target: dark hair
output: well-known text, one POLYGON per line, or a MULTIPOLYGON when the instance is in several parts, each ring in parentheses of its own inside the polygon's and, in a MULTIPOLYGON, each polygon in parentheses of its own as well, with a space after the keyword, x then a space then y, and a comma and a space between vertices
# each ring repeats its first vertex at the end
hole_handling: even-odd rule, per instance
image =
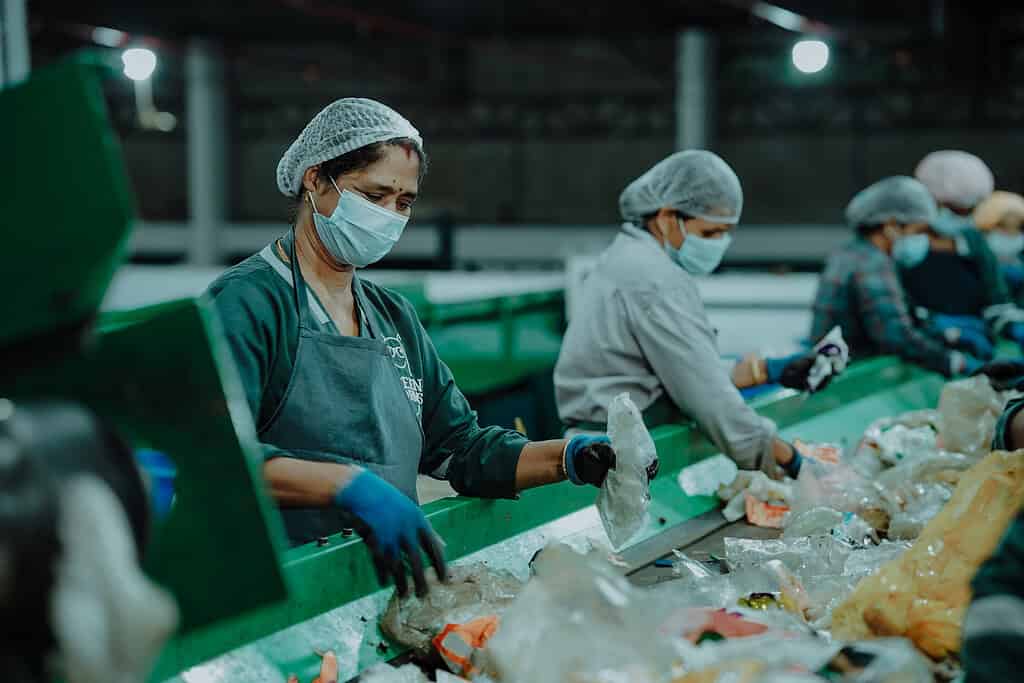
MULTIPOLYGON (((318 171, 318 178, 328 181, 343 175, 364 169, 381 160, 384 156, 385 148, 390 146, 399 147, 416 153, 420 161, 418 178, 421 182, 428 170, 429 160, 426 154, 418 144, 413 139, 406 137, 399 137, 380 142, 371 144, 343 154, 320 164, 318 171)), ((290 216, 290 222, 294 224, 305 197, 305 190, 300 187, 299 193, 291 205, 290 216)))
POLYGON ((886 225, 882 223, 872 223, 870 224, 866 224, 858 225, 856 229, 857 234, 863 237, 869 237, 874 234, 881 231, 886 225))

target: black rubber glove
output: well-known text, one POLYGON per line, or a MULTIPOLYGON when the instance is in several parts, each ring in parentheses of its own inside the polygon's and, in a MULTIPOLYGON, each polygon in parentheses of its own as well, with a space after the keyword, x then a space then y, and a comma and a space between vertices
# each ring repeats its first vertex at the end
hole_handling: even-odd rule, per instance
POLYGON ((1024 389, 1024 361, 1010 360, 995 360, 984 365, 972 375, 984 375, 988 377, 993 388, 1000 391, 1012 389, 1024 389))
MULTIPOLYGON (((565 457, 565 468, 568 479, 578 485, 588 484, 599 487, 603 484, 609 470, 616 467, 616 455, 608 437, 580 435, 570 440, 566 446, 565 457)), ((653 480, 659 471, 659 461, 656 457, 647 470, 649 480, 653 480)))
MULTIPOLYGON (((812 353, 781 359, 766 359, 769 381, 776 381, 783 386, 802 392, 809 392, 808 381, 810 372, 819 355, 812 353), (772 367, 777 363, 781 364, 781 370, 772 367)), ((828 374, 821 382, 814 391, 820 391, 826 388, 832 380, 834 375, 828 374)))

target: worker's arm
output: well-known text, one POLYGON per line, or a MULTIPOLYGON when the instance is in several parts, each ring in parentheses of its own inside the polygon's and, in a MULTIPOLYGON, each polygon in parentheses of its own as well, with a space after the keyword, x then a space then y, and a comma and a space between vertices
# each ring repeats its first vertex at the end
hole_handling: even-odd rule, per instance
POLYGON ((622 292, 615 295, 624 297, 624 310, 630 317, 630 327, 649 363, 670 397, 682 411, 694 418, 713 443, 744 469, 757 469, 769 466, 776 447, 775 427, 772 422, 756 414, 744 401, 721 362, 712 328, 706 316, 696 288, 691 282, 674 287, 653 291, 622 292))
POLYGON ((335 497, 340 490, 351 481, 359 469, 349 465, 334 463, 309 461, 286 457, 276 457, 266 461, 263 466, 264 478, 273 497, 281 507, 326 507, 332 504, 335 497))
POLYGON ((965 366, 965 356, 949 351, 941 341, 931 338, 914 327, 906 302, 904 291, 890 259, 880 252, 868 260, 864 261, 854 275, 854 286, 860 314, 865 329, 882 352, 896 355, 947 376, 958 374, 974 369, 965 366))

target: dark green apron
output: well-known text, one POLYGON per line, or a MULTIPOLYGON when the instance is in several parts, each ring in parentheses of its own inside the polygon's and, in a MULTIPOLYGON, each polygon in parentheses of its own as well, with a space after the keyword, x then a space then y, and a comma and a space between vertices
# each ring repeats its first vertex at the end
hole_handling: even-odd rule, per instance
MULTIPOLYGON (((297 459, 359 465, 376 473, 417 503, 416 482, 424 439, 421 422, 403 387, 386 345, 371 327, 361 296, 358 280, 353 279, 353 294, 370 337, 350 337, 311 328, 307 289, 296 257, 293 238, 289 253, 299 324, 298 344, 289 384, 281 401, 266 424, 258 430, 261 441, 272 444, 297 459)), ((289 508, 280 509, 291 544, 298 545, 338 532, 352 523, 336 508, 289 508)))

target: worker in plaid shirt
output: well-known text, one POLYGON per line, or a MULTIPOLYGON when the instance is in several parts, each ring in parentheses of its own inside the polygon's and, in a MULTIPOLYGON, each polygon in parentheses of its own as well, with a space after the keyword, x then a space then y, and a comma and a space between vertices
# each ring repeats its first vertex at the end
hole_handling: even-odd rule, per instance
POLYGON ((926 328, 915 327, 896 270, 896 263, 909 268, 924 260, 930 247, 925 234, 904 234, 931 222, 937 211, 934 199, 920 182, 905 176, 894 176, 878 182, 861 191, 851 200, 846 210, 847 223, 858 232, 854 240, 831 255, 822 274, 813 307, 812 338, 820 338, 834 326, 840 326, 853 354, 858 357, 886 354, 893 354, 947 376, 971 373, 983 364, 972 356, 948 348, 939 334, 926 328))

